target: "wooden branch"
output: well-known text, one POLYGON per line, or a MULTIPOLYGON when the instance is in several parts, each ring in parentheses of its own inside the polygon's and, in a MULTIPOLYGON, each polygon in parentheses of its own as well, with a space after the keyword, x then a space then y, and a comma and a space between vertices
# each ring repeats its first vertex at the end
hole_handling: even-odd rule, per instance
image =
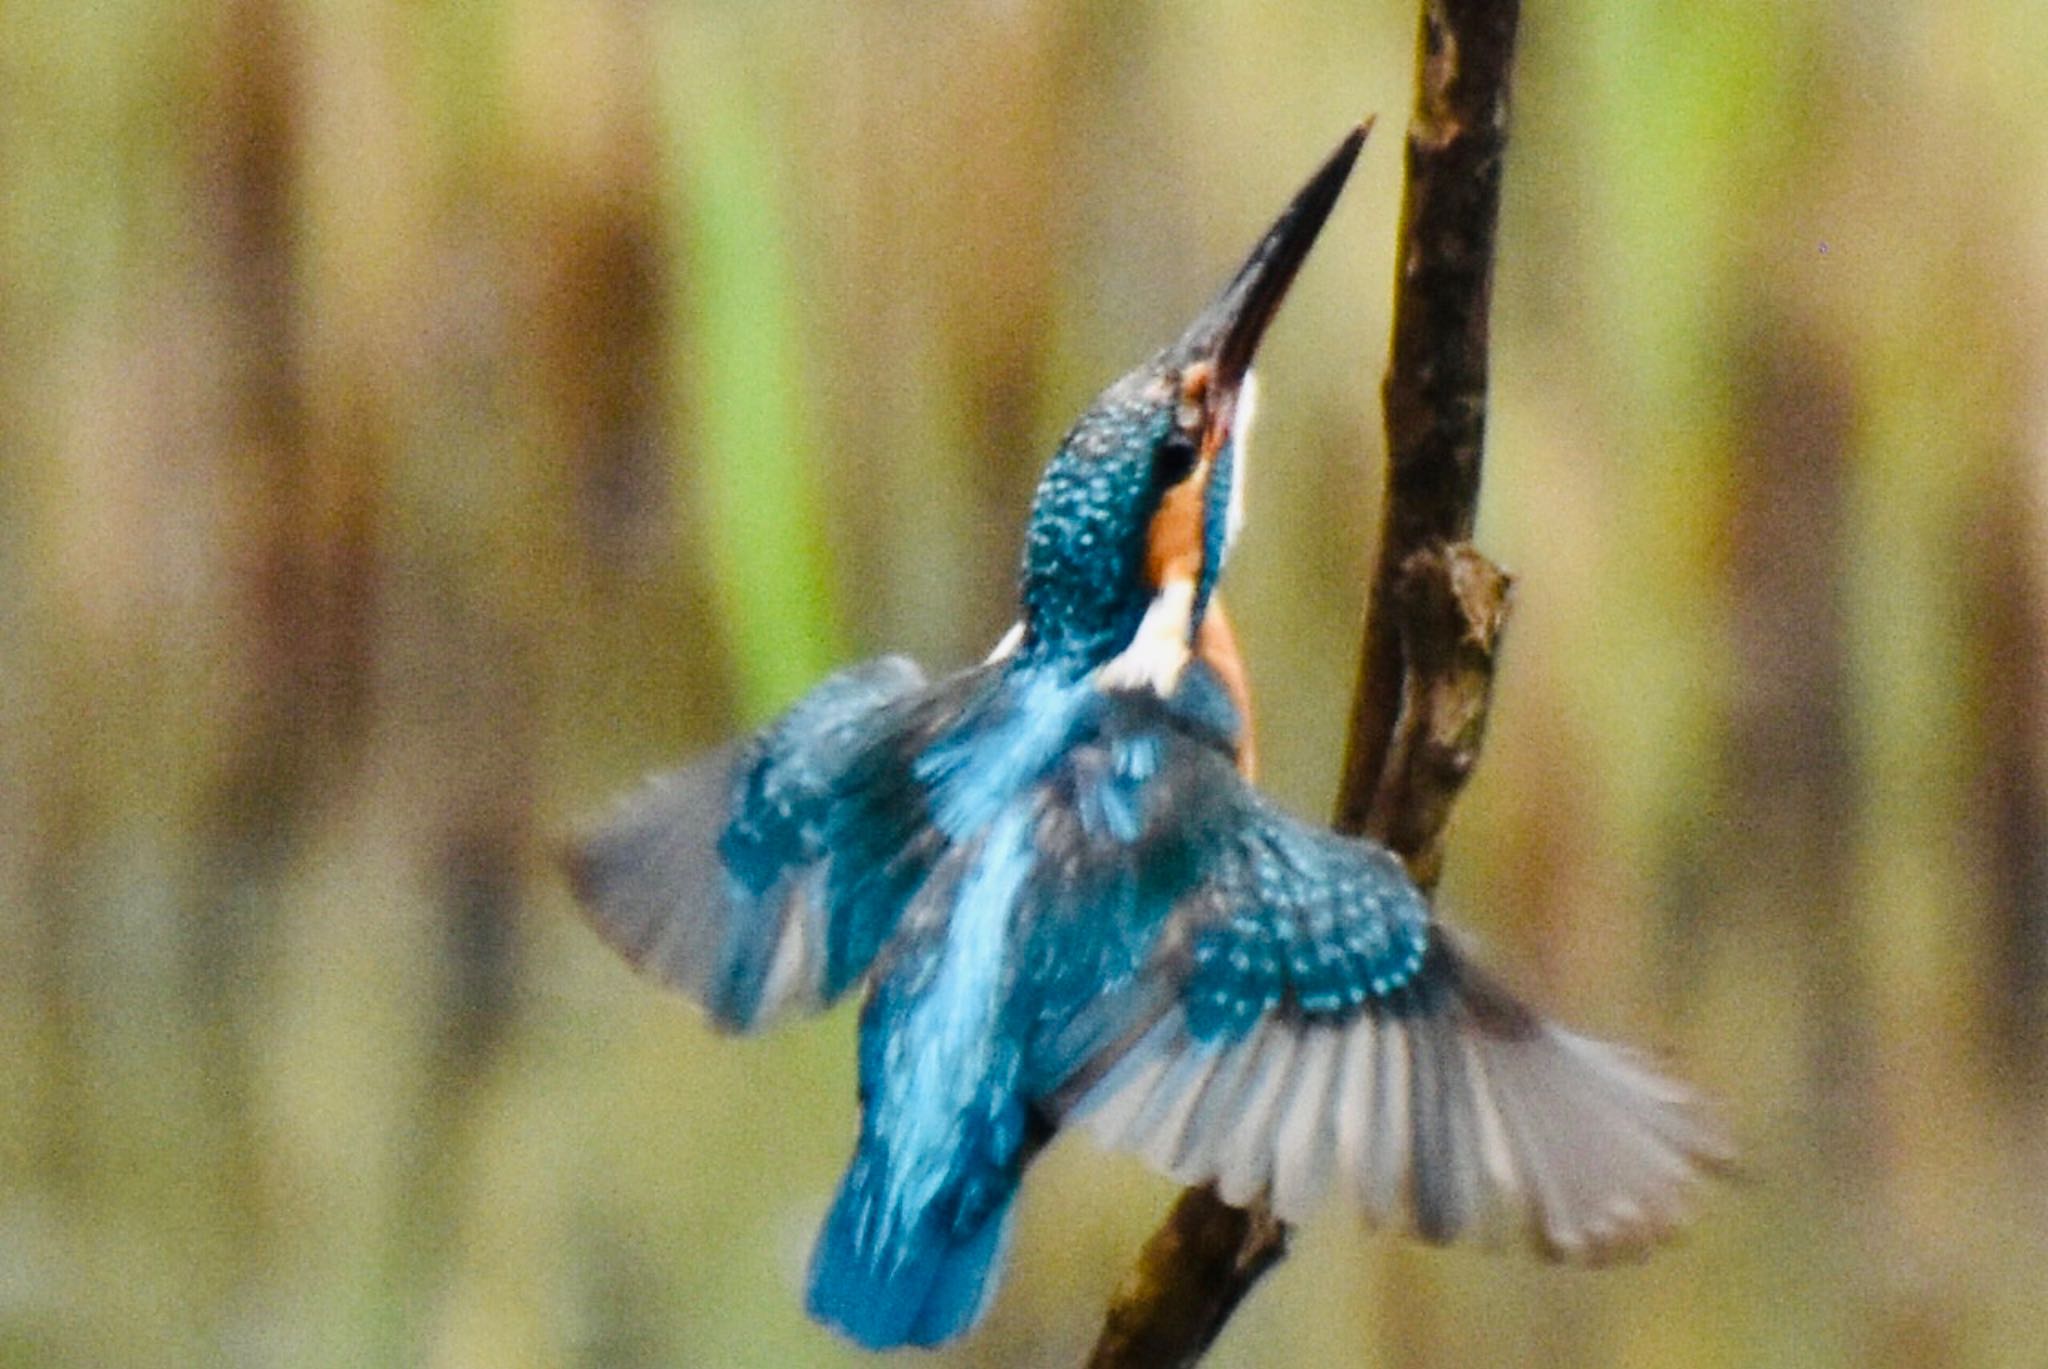
POLYGON ((1392 346, 1383 391, 1387 457, 1382 529, 1336 820, 1341 831, 1369 831, 1387 770, 1406 677, 1397 598, 1404 566, 1418 550, 1469 540, 1476 516, 1484 431, 1491 277, 1508 122, 1509 85, 1518 15, 1518 0, 1424 0, 1417 104, 1409 131, 1392 346))
POLYGON ((1110 1303, 1104 1326, 1088 1362, 1089 1369, 1171 1369, 1195 1364, 1213 1343, 1245 1293, 1287 1253, 1288 1229, 1262 1202, 1244 1210, 1225 1204, 1210 1185, 1185 1190, 1166 1220, 1151 1237, 1110 1303))
MULTIPOLYGON (((1402 856, 1423 888, 1433 888, 1442 864, 1442 835, 1452 804, 1477 760, 1509 598, 1510 578, 1469 545, 1479 490, 1485 409, 1489 304, 1518 0, 1423 0, 1416 105, 1409 128, 1391 354, 1383 391, 1388 457, 1380 543, 1335 822, 1339 830, 1372 834, 1402 856)), ((1199 1362, 1248 1291, 1285 1256, 1288 1232, 1263 1201, 1240 1211, 1206 1186, 1185 1190, 1113 1298, 1089 1369, 1176 1369, 1199 1362)))
POLYGON ((1509 610, 1510 577, 1467 542, 1428 545, 1412 553, 1396 573, 1393 598, 1404 662, 1404 698, 1394 733, 1385 746, 1386 762, 1367 816, 1366 830, 1403 858, 1419 886, 1432 891, 1441 872, 1443 833, 1453 803, 1475 767, 1484 734, 1499 643, 1509 610))

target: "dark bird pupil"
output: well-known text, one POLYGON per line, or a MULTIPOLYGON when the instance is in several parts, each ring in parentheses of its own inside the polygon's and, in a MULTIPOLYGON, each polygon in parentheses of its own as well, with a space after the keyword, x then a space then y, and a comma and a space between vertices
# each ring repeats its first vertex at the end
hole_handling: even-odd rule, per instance
POLYGON ((1176 430, 1165 438, 1155 454, 1155 471, 1160 488, 1170 487, 1186 479, 1194 467, 1198 454, 1194 440, 1186 433, 1176 430))

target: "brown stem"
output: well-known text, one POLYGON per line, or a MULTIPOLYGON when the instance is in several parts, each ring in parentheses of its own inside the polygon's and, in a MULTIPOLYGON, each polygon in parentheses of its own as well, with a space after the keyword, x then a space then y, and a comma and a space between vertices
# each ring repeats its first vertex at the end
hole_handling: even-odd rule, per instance
MULTIPOLYGON (((1489 303, 1518 0, 1424 0, 1419 41, 1417 99, 1408 134, 1392 346, 1383 392, 1388 454, 1380 545, 1335 822, 1339 830, 1370 833, 1402 856, 1423 888, 1433 887, 1441 867, 1441 835, 1452 804, 1478 758, 1510 579, 1469 545, 1479 490, 1485 410, 1489 303)), ((1199 1362, 1253 1284, 1284 1257, 1289 1232, 1263 1202, 1236 1210, 1207 1186, 1186 1189, 1112 1299, 1089 1369, 1170 1369, 1199 1362)))
POLYGON ((1088 1362, 1089 1369, 1176 1369, 1196 1363, 1212 1344, 1246 1292, 1287 1253, 1288 1230, 1262 1202, 1244 1210, 1225 1204, 1210 1185, 1185 1190, 1111 1300, 1104 1326, 1088 1362))
POLYGON ((1409 132, 1391 353, 1383 388, 1387 459, 1381 538, 1336 818, 1340 830, 1365 832, 1385 775, 1406 677, 1397 602, 1402 568, 1419 549, 1466 541, 1473 531, 1482 469, 1490 292, 1502 171, 1508 134, 1509 82, 1518 15, 1517 0, 1425 0, 1420 37, 1418 99, 1409 132))

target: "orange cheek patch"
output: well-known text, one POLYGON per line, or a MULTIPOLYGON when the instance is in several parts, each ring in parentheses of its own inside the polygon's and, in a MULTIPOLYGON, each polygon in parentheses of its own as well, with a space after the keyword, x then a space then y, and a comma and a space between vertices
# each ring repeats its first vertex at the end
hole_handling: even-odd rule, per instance
POLYGON ((1166 491, 1149 526, 1146 571, 1150 586, 1155 592, 1177 578, 1196 583, 1202 570, 1206 493, 1221 439, 1213 419, 1205 420, 1213 369, 1206 361, 1189 367, 1180 377, 1179 411, 1175 417, 1184 432, 1193 430, 1198 423, 1204 425, 1196 465, 1185 480, 1166 491))
POLYGON ((1175 579, 1198 580, 1201 564, 1205 497, 1208 474, 1206 463, 1187 479, 1166 492, 1149 525, 1146 570, 1150 587, 1155 591, 1175 579))

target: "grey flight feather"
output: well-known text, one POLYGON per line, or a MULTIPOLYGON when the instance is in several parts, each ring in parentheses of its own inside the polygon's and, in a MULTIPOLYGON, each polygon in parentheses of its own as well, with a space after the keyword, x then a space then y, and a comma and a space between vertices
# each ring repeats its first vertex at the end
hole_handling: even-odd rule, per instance
POLYGON ((1265 1192, 1283 1220, 1300 1221, 1335 1195, 1373 1222, 1437 1243, 1468 1239, 1493 1244, 1520 1234, 1551 1259, 1593 1264, 1637 1253, 1677 1231, 1698 1180, 1731 1164, 1732 1148, 1694 1093, 1664 1078, 1635 1052, 1569 1032, 1535 1015, 1453 949, 1440 929, 1415 987, 1362 1005, 1349 1019, 1309 1019, 1282 1006, 1271 1009, 1241 1039, 1203 1040, 1190 1030, 1184 1008, 1173 1002, 1094 1070, 1082 1091, 1061 1096, 1062 1122, 1083 1122, 1102 1144, 1140 1154, 1182 1184, 1216 1183, 1225 1201, 1242 1204, 1265 1192))

